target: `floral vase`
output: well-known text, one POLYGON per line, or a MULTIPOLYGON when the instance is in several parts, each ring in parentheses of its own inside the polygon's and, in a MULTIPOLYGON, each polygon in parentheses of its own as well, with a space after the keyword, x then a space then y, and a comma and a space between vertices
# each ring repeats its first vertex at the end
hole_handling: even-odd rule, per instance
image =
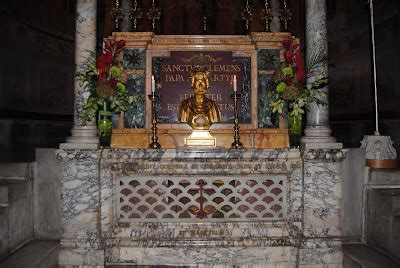
POLYGON ((108 106, 106 102, 105 104, 104 102, 103 109, 98 111, 98 126, 99 138, 100 146, 105 147, 106 147, 110 146, 111 142, 112 128, 112 112, 108 110, 108 106))
POLYGON ((301 133, 302 127, 302 115, 294 116, 289 115, 288 118, 289 130, 288 128, 289 134, 289 141, 290 147, 298 147, 300 144, 301 133))

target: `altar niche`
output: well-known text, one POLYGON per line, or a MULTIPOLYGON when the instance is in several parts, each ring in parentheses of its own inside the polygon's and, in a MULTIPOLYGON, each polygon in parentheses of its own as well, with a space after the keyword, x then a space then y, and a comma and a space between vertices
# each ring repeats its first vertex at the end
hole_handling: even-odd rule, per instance
POLYGON ((231 97, 233 90, 233 75, 237 77, 238 92, 241 96, 239 102, 238 110, 241 141, 245 148, 284 148, 289 146, 287 129, 284 121, 272 115, 271 110, 268 105, 268 91, 274 90, 274 84, 272 80, 272 74, 283 60, 282 40, 291 34, 287 33, 253 33, 249 36, 158 36, 151 33, 113 33, 113 37, 117 40, 125 40, 126 44, 121 61, 128 77, 127 89, 130 93, 140 97, 141 101, 127 111, 124 118, 125 124, 124 128, 114 129, 112 137, 112 148, 148 148, 152 135, 152 107, 147 95, 151 94, 151 77, 154 76, 156 82, 155 91, 157 98, 155 111, 158 122, 158 140, 162 148, 176 148, 185 147, 184 140, 191 132, 190 126, 179 122, 178 117, 179 107, 182 101, 193 95, 188 75, 193 66, 206 66, 210 71, 211 88, 206 96, 217 104, 222 114, 222 121, 211 126, 210 131, 211 135, 216 138, 216 147, 230 148, 234 138, 234 131, 233 127, 234 113, 233 101, 231 97))

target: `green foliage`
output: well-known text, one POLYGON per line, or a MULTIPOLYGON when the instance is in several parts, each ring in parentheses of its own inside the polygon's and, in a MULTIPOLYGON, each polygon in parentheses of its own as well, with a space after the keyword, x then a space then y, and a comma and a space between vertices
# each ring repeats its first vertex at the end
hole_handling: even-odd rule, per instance
POLYGON ((124 83, 126 80, 126 75, 120 66, 117 55, 122 51, 121 47, 114 48, 118 42, 111 42, 107 48, 106 53, 102 53, 96 58, 96 53, 90 53, 90 55, 86 61, 76 73, 76 78, 80 86, 84 88, 89 97, 79 114, 81 121, 84 125, 90 120, 96 117, 98 110, 103 109, 103 104, 106 102, 110 104, 110 107, 113 112, 118 113, 122 111, 126 111, 135 103, 139 101, 139 97, 135 97, 129 94, 124 83))
POLYGON ((311 56, 310 60, 306 63, 306 73, 309 74, 311 73, 313 69, 314 69, 328 59, 327 55, 321 50, 319 50, 311 56))
MULTIPOLYGON (((305 86, 297 80, 296 74, 293 71, 296 66, 296 72, 298 72, 299 67, 295 65, 300 61, 289 58, 291 62, 286 62, 286 65, 275 72, 274 76, 276 84, 275 91, 269 93, 269 107, 272 108, 272 112, 282 114, 284 110, 285 105, 288 105, 289 116, 294 117, 302 116, 309 108, 309 104, 313 102, 322 106, 327 104, 326 95, 324 89, 328 84, 328 77, 321 73, 316 73, 323 62, 327 60, 327 56, 322 51, 318 51, 311 58, 306 67, 305 77, 308 79, 314 79, 313 81, 305 86), (286 84, 288 80, 291 84, 286 84)), ((297 57, 302 57, 296 45, 290 52, 297 57)))

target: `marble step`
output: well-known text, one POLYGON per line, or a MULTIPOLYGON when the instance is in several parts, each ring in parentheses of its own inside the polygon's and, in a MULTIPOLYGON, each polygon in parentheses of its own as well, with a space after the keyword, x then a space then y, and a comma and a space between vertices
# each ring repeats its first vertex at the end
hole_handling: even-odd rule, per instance
POLYGON ((2 261, 0 261, 0 268, 47 268, 58 267, 59 241, 48 241, 36 240, 31 242, 14 253, 2 261))
POLYGON ((400 267, 400 263, 398 263, 372 248, 364 244, 347 244, 343 245, 344 255, 344 268, 396 268, 400 267))
POLYGON ((382 187, 387 186, 396 186, 400 187, 400 169, 372 169, 370 170, 370 174, 369 183, 375 187, 380 186, 382 187))
POLYGON ((31 179, 29 177, 13 176, 0 176, 0 186, 7 186, 15 184, 23 183, 31 179))

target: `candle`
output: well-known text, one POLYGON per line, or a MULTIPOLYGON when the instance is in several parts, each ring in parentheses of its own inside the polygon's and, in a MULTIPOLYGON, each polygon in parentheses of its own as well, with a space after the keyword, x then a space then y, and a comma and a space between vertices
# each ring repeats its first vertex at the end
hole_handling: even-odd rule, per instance
POLYGON ((233 76, 233 81, 234 91, 236 94, 237 90, 237 82, 236 75, 233 76))
POLYGON ((153 74, 151 80, 152 78, 151 82, 152 92, 154 95, 155 91, 155 81, 154 76, 153 74))

